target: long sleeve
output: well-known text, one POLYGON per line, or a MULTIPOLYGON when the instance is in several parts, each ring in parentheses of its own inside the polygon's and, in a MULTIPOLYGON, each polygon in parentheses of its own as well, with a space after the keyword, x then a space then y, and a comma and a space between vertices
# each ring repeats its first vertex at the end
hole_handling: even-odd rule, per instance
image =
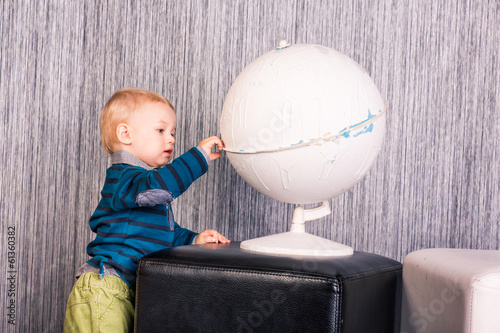
POLYGON ((101 193, 102 199, 96 212, 99 216, 98 210, 102 210, 103 213, 107 213, 140 207, 145 205, 150 206, 157 204, 168 204, 171 200, 166 193, 162 193, 162 191, 169 191, 174 198, 179 196, 190 187, 192 183, 206 172, 208 168, 207 162, 203 154, 197 148, 193 148, 188 151, 160 169, 155 169, 148 171, 140 167, 132 167, 120 164, 114 164, 108 169, 105 184, 101 193), (152 199, 146 204, 137 201, 139 194, 148 191, 152 199))

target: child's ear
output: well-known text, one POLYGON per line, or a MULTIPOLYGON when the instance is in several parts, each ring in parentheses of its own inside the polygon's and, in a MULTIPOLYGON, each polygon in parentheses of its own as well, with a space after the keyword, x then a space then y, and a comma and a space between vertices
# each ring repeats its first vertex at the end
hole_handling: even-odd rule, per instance
POLYGON ((124 123, 122 123, 117 126, 117 134, 118 140, 122 143, 127 145, 131 144, 132 141, 128 125, 124 123))

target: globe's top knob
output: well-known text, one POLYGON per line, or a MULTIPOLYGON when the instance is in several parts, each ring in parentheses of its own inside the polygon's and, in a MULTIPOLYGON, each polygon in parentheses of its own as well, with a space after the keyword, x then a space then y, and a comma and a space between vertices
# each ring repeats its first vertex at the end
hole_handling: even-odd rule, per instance
POLYGON ((278 47, 277 45, 276 50, 280 50, 288 47, 291 45, 285 40, 281 40, 280 42, 279 40, 278 47))

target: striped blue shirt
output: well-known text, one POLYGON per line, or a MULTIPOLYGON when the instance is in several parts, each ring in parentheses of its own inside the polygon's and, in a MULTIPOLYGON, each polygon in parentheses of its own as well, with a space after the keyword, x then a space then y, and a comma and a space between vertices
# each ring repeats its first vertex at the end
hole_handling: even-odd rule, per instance
POLYGON ((112 154, 112 166, 107 169, 105 182, 101 194, 101 199, 89 222, 92 231, 96 233, 96 237, 87 247, 87 253, 92 257, 87 263, 95 267, 99 267, 102 275, 105 263, 113 267, 124 281, 135 290, 136 269, 139 259, 152 252, 175 246, 191 244, 197 234, 187 229, 181 227, 175 222, 170 204, 172 200, 181 195, 192 183, 206 172, 208 168, 207 157, 201 149, 193 148, 160 169, 152 168, 126 151, 118 151, 112 154))

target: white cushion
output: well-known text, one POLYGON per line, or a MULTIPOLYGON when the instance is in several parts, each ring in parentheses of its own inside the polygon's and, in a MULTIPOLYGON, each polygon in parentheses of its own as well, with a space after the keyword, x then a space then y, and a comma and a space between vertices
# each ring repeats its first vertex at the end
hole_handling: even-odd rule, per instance
POLYGON ((500 333, 500 251, 494 250, 436 249, 427 249, 414 252, 407 255, 403 262, 403 283, 402 320, 401 332, 435 332, 440 333, 453 332, 486 333, 500 333))

